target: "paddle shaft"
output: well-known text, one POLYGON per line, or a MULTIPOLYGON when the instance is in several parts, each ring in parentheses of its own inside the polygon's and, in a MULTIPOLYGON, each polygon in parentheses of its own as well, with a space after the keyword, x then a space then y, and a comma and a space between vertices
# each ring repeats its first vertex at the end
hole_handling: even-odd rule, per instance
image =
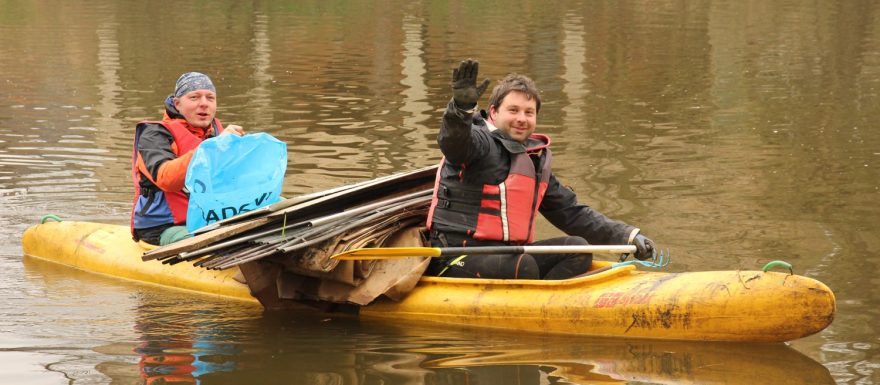
POLYGON ((333 259, 348 260, 361 260, 390 259, 414 257, 433 257, 467 255, 514 254, 570 254, 593 253, 608 253, 615 254, 636 253, 636 247, 632 245, 573 245, 571 246, 490 246, 456 247, 435 248, 429 247, 401 247, 379 248, 364 248, 351 250, 332 256, 333 259))
POLYGON ((472 247, 449 247, 439 248, 440 254, 437 256, 476 255, 503 254, 569 254, 592 253, 633 253, 637 250, 635 246, 627 245, 584 245, 582 246, 494 246, 472 247))

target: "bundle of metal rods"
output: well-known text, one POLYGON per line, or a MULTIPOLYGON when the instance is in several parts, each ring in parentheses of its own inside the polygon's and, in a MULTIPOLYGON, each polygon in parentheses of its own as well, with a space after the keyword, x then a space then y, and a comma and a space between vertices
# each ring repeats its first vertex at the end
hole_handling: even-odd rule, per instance
POLYGON ((287 200, 247 215, 216 223, 195 233, 194 237, 144 253, 143 261, 156 259, 168 264, 187 262, 208 269, 227 269, 241 264, 266 258, 279 258, 297 253, 320 244, 353 229, 373 227, 392 226, 400 222, 415 223, 424 219, 431 197, 433 177, 436 167, 430 167, 411 172, 389 176, 287 200))

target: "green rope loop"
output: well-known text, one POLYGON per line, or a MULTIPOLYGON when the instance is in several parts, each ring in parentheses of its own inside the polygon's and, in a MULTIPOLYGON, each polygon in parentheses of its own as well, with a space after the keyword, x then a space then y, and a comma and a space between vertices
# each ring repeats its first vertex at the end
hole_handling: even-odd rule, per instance
POLYGON ((40 220, 40 224, 44 224, 46 221, 50 219, 58 222, 62 222, 61 218, 59 216, 52 214, 47 214, 42 216, 40 220))
POLYGON ((763 272, 767 272, 770 269, 776 267, 782 267, 788 269, 790 274, 793 275, 793 268, 791 264, 784 261, 779 260, 775 260, 768 263, 762 268, 763 272))

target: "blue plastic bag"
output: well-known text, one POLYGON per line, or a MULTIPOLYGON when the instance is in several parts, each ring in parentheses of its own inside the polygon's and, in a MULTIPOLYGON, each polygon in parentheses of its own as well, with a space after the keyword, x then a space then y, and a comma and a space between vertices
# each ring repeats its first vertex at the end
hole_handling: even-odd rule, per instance
POLYGON ((188 167, 185 179, 185 187, 190 192, 186 226, 190 233, 209 224, 280 201, 280 195, 287 164, 287 153, 286 144, 265 133, 243 135, 223 135, 205 140, 198 146, 188 167))

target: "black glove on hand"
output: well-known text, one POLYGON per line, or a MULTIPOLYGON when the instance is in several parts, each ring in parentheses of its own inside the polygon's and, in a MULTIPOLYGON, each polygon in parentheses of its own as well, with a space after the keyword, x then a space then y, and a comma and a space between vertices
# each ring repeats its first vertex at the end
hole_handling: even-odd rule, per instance
POLYGON ((468 110, 475 107, 479 99, 490 83, 489 79, 485 79, 478 88, 476 83, 478 72, 479 63, 472 59, 463 60, 458 69, 453 69, 452 84, 454 104, 461 109, 468 110))
POLYGON ((653 259, 655 251, 655 247, 653 241, 641 234, 637 234, 633 240, 633 244, 636 246, 637 250, 635 254, 635 258, 639 260, 653 259))

